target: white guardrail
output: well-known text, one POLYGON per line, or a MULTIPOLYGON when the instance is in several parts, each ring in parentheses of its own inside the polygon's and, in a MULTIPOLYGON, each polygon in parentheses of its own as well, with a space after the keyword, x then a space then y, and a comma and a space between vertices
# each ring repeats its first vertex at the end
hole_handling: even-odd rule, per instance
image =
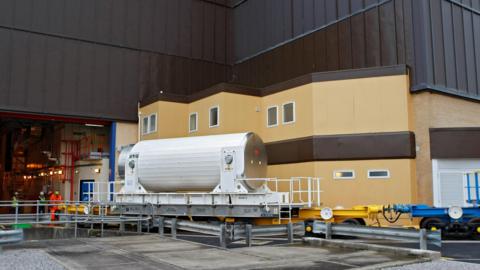
POLYGON ((172 238, 177 238, 177 230, 187 231, 216 236, 219 236, 219 242, 221 247, 226 248, 229 242, 232 242, 244 239, 250 248, 253 237, 278 236, 287 236, 288 242, 292 243, 294 239, 294 235, 299 235, 303 236, 304 232, 304 223, 290 223, 282 225, 260 226, 254 226, 250 224, 236 225, 228 225, 224 223, 216 224, 212 224, 200 222, 196 222, 181 220, 174 218, 159 217, 154 221, 158 223, 159 233, 162 237, 164 234, 164 228, 170 228, 172 238))
POLYGON ((0 251, 2 250, 1 246, 5 244, 12 244, 17 243, 23 241, 24 237, 23 230, 21 229, 18 229, 14 230, 0 230, 0 251))
POLYGON ((425 229, 415 230, 417 229, 400 228, 378 227, 344 224, 337 224, 314 221, 313 225, 312 232, 316 234, 324 234, 326 239, 330 239, 334 236, 348 236, 371 239, 376 239, 393 240, 407 242, 418 242, 421 250, 427 250, 427 244, 435 245, 441 248, 441 231, 428 231, 425 229))

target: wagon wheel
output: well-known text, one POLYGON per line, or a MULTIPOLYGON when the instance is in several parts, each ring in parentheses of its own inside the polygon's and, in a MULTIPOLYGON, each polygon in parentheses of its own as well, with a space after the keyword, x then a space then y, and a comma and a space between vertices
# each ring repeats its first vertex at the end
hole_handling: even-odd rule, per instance
POLYGON ((468 223, 469 227, 473 228, 472 229, 472 238, 476 240, 480 240, 480 218, 472 218, 468 223))

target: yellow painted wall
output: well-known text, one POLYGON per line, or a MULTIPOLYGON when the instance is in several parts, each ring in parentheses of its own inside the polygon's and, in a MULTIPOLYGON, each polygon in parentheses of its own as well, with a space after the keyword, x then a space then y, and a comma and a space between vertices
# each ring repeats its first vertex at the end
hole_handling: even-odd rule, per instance
MULTIPOLYGON (((258 132, 260 126, 261 106, 260 97, 249 96, 245 95, 222 92, 194 102, 188 105, 188 114, 196 112, 198 113, 198 131, 189 133, 190 136, 234 133, 250 131, 258 132), (219 106, 219 127, 209 127, 209 109, 215 106, 219 106)), ((188 132, 188 124, 189 120, 188 117, 178 122, 184 123, 184 130, 188 132)))
POLYGON ((411 127, 409 119, 409 93, 408 80, 407 76, 392 76, 335 81, 315 83, 313 87, 313 113, 314 133, 327 135, 332 134, 367 133, 376 132, 389 132, 410 130, 411 127))
POLYGON ((480 127, 480 105, 476 102, 433 93, 424 92, 412 95, 414 111, 416 143, 418 148, 416 161, 417 169, 416 175, 419 200, 420 203, 433 204, 432 174, 432 164, 430 156, 430 145, 429 128, 464 127, 480 127))
POLYGON ((412 129, 410 97, 408 87, 408 76, 404 75, 389 76, 312 83, 262 97, 258 97, 224 92, 216 94, 188 104, 160 101, 141 108, 142 115, 147 115, 154 112, 158 112, 158 132, 141 137, 147 139, 218 134, 251 131, 258 133, 265 142, 270 142, 316 135, 346 134, 359 133, 406 131, 412 129), (295 123, 282 124, 282 105, 291 101, 295 101, 295 123), (279 122, 278 126, 272 127, 267 127, 267 109, 271 106, 278 106, 279 122), (209 107, 220 106, 220 126, 209 128, 209 107), (198 112, 198 131, 189 133, 188 129, 189 121, 189 115, 193 112, 198 112))
MULTIPOLYGON (((271 142, 315 135, 322 135, 406 131, 413 129, 412 104, 409 92, 408 75, 400 75, 325 82, 318 82, 297 87, 263 97, 258 97, 222 92, 188 104, 181 104, 160 101, 142 108, 142 115, 158 111, 158 133, 142 137, 142 139, 219 134, 249 131, 257 132, 265 142, 271 142), (296 122, 289 124, 282 124, 282 104, 295 101, 296 122), (279 107, 279 124, 275 127, 267 127, 267 108, 275 105, 279 107), (220 106, 220 126, 209 129, 209 107, 220 106), (198 131, 188 133, 189 115, 193 111, 198 113, 198 131)), ((415 160, 401 159, 399 160, 376 160, 311 162, 268 166, 268 177, 314 176, 322 178, 322 188, 325 192, 321 195, 324 205, 349 207, 360 204, 412 203, 416 201, 415 170, 415 160), (338 169, 355 169, 357 178, 353 180, 333 180, 332 173, 338 169), (367 178, 367 169, 389 169, 392 178, 385 180, 367 178)))
POLYGON ((153 113, 157 113, 157 131, 146 135, 141 135, 142 140, 165 138, 178 137, 187 136, 188 132, 188 123, 187 104, 171 102, 161 101, 156 102, 140 108, 140 123, 143 117, 149 115, 153 113))
POLYGON ((290 178, 292 176, 312 176, 321 178, 321 201, 323 206, 336 207, 336 206, 349 207, 357 205, 372 204, 405 203, 411 203, 415 201, 415 194, 414 179, 411 172, 414 172, 414 161, 405 159, 393 159, 389 160, 370 160, 348 161, 321 161, 292 164, 272 165, 268 166, 268 177, 290 178), (367 172, 371 169, 388 169, 390 172, 390 178, 386 179, 368 179, 367 172), (354 170, 356 175, 355 179, 333 179, 333 172, 336 170, 346 170, 344 169, 354 170))
POLYGON ((261 128, 259 131, 260 135, 264 142, 269 142, 309 136, 314 135, 313 124, 313 105, 312 98, 313 84, 308 84, 263 97, 262 100, 261 128), (295 123, 282 124, 283 104, 291 101, 295 101, 295 123), (267 127, 267 107, 278 105, 278 126, 272 127, 267 127))

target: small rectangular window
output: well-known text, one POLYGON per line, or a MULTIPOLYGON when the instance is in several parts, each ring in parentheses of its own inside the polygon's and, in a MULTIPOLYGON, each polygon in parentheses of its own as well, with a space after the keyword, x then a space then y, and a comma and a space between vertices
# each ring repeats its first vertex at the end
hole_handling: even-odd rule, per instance
POLYGON ((145 117, 143 117, 142 120, 142 134, 148 134, 148 123, 149 117, 147 116, 145 117))
POLYGON ((272 106, 267 108, 267 127, 273 127, 278 125, 278 106, 272 106))
POLYGON ((355 178, 355 174, 354 170, 337 170, 333 172, 333 178, 336 179, 353 179, 355 178))
POLYGON ((219 125, 219 107, 217 106, 213 107, 211 107, 209 111, 209 127, 218 127, 219 125))
POLYGON ((149 118, 150 122, 149 120, 149 133, 152 133, 157 131, 157 115, 155 114, 151 114, 149 118))
POLYGON ((193 132, 197 131, 197 127, 198 113, 194 112, 196 113, 191 113, 189 117, 189 132, 193 132))
POLYGON ((287 124, 295 122, 295 103, 293 102, 289 102, 284 104, 283 105, 283 124, 287 124))
POLYGON ((390 174, 389 170, 381 169, 375 170, 369 170, 368 173, 368 178, 377 179, 383 179, 390 178, 390 174))

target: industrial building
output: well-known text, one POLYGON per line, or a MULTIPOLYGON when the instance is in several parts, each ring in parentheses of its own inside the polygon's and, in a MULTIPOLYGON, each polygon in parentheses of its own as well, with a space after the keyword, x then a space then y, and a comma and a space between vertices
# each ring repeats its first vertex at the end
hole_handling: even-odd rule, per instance
POLYGON ((34 199, 40 190, 59 189, 66 199, 84 200, 83 192, 94 188, 112 192, 111 182, 117 179, 116 163, 122 146, 142 140, 255 131, 266 143, 269 177, 313 176, 321 178, 323 205, 348 207, 360 204, 423 203, 445 206, 465 204, 463 176, 465 172, 480 168, 480 7, 480 0, 205 0, 100 0, 68 1, 0 0, 0 155, 1 200, 9 199, 13 191, 19 191, 25 199, 34 199))

